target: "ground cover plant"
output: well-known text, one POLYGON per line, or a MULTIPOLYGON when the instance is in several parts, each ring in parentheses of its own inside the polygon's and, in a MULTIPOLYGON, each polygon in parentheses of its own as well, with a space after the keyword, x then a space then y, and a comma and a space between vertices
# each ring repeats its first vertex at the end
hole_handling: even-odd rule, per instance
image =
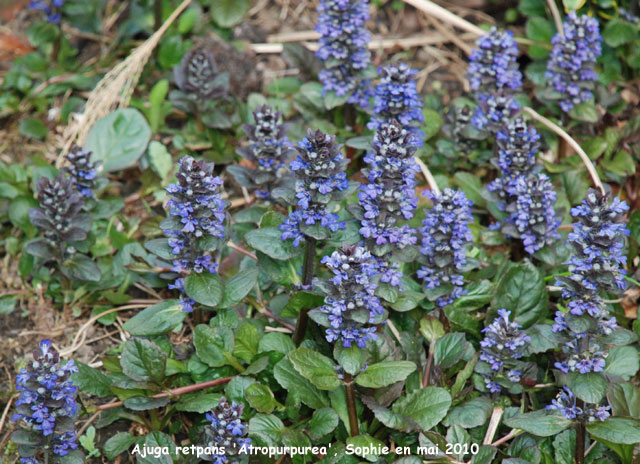
POLYGON ((360 463, 637 463, 640 455, 640 357, 638 310, 640 295, 640 177, 640 8, 636 2, 542 0, 453 2, 356 0, 280 1, 174 0, 37 0, 0 3, 0 17, 8 23, 0 31, 0 185, 2 266, 0 284, 0 461, 15 463, 360 463))

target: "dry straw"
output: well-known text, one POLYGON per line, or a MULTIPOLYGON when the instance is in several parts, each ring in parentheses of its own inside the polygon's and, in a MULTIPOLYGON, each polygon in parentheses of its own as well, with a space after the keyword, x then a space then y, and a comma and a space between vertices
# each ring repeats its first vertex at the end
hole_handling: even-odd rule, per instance
POLYGON ((66 155, 73 144, 82 144, 88 135, 89 131, 96 121, 118 108, 126 108, 129 104, 131 96, 137 84, 143 69, 162 36, 176 19, 186 8, 192 0, 184 0, 155 33, 121 62, 106 74, 89 95, 83 114, 79 117, 66 128, 60 143, 55 148, 61 149, 56 161, 56 167, 60 168, 63 164, 66 155))

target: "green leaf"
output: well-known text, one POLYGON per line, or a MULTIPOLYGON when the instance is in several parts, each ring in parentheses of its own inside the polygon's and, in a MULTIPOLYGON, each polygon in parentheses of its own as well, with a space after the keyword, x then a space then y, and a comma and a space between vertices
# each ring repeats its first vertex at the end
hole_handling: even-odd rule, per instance
POLYGON ((580 10, 579 9, 586 3, 586 0, 563 0, 563 4, 565 9, 567 12, 580 10))
POLYGON ((505 419, 504 422, 507 426, 520 429, 537 436, 543 437, 556 435, 571 425, 572 421, 557 413, 552 413, 542 410, 524 414, 520 413, 505 419))
POLYGON ((274 367, 274 376, 278 383, 284 388, 289 391, 295 390, 299 393, 301 401, 312 409, 318 409, 329 405, 326 395, 315 387, 309 380, 300 375, 288 358, 282 358, 274 367))
POLYGON ((224 285, 224 293, 220 307, 224 308, 234 306, 241 302, 249 293, 256 284, 259 273, 259 269, 240 270, 238 273, 227 280, 224 285))
POLYGON ((31 198, 23 196, 20 196, 13 199, 9 205, 8 215, 11 222, 15 227, 19 227, 28 237, 33 237, 36 230, 29 219, 28 212, 31 207, 37 206, 37 203, 31 198))
POLYGON ((111 381, 108 377, 101 372, 81 362, 76 361, 75 364, 79 371, 71 374, 71 379, 75 385, 83 392, 100 397, 110 396, 112 393, 110 389, 111 381))
POLYGON ((229 364, 234 347, 234 335, 231 329, 223 326, 212 327, 204 324, 198 324, 194 330, 194 345, 199 358, 205 363, 212 367, 220 367, 229 364))
POLYGON ((143 446, 139 448, 153 449, 151 450, 166 448, 169 450, 169 454, 148 454, 143 458, 141 453, 136 456, 137 464, 173 464, 174 460, 172 458, 175 454, 175 450, 176 446, 170 436, 164 433, 157 431, 152 431, 146 435, 143 446))
POLYGON ((455 183, 461 188, 466 195, 468 199, 472 201, 474 205, 482 207, 486 202, 482 195, 483 187, 480 177, 471 173, 460 171, 454 174, 455 183))
POLYGON ((165 406, 169 403, 170 399, 165 397, 166 398, 155 398, 149 397, 140 396, 136 397, 127 398, 124 402, 124 406, 129 409, 137 411, 141 411, 159 408, 165 406))
POLYGON ((244 393, 246 399, 249 403, 251 407, 262 413, 270 413, 274 410, 278 403, 276 401, 273 393, 268 386, 258 383, 254 383, 247 388, 244 393))
POLYGON ((101 276, 101 271, 92 259, 81 253, 76 253, 70 258, 63 262, 63 270, 66 275, 79 280, 96 282, 100 280, 101 276))
POLYGON ((138 110, 131 108, 124 108, 115 111, 97 121, 90 130, 84 145, 85 150, 93 152, 92 161, 102 161, 104 172, 110 172, 121 170, 135 165, 144 152, 149 142, 151 135, 151 129, 144 117, 138 110))
POLYGON ((511 317, 526 329, 534 324, 547 313, 547 296, 545 283, 539 270, 530 261, 515 265, 507 271, 498 284, 491 308, 487 315, 486 324, 492 323, 497 314, 497 309, 504 308, 511 311, 511 317))
POLYGON ((442 118, 438 112, 432 109, 423 106, 422 112, 424 117, 424 123, 422 124, 422 128, 424 135, 424 139, 425 141, 430 139, 437 134, 442 126, 443 122, 442 118))
POLYGON ((392 411, 407 417, 419 424, 423 431, 428 431, 440 422, 446 415, 451 404, 451 396, 446 390, 436 387, 428 387, 419 389, 404 397, 399 398, 392 406, 392 411))
POLYGON ((605 159, 601 160, 600 165, 608 171, 620 176, 625 176, 634 174, 636 171, 635 161, 628 151, 624 150, 618 150, 612 159, 605 159))
POLYGON ((258 330, 252 323, 245 323, 236 332, 235 337, 236 341, 233 353, 236 357, 249 364, 257 353, 260 336, 258 330))
POLYGON ((432 316, 424 316, 420 321, 420 332, 425 339, 431 344, 433 343, 445 335, 444 325, 436 318, 432 316))
POLYGON ((544 18, 540 17, 532 17, 527 20, 526 26, 526 33, 527 37, 535 41, 545 43, 550 43, 553 33, 550 21, 544 18))
POLYGON ((598 421, 587 424, 587 429, 591 436, 598 440, 604 440, 611 443, 620 444, 637 445, 640 441, 640 421, 632 418, 616 417, 611 417, 603 421, 598 421))
POLYGON ((451 409, 442 423, 446 426, 450 426, 456 424, 464 428, 471 428, 483 425, 488 419, 491 414, 492 408, 492 403, 487 397, 477 397, 463 403, 451 409))
POLYGON ((21 121, 18 128, 19 132, 23 135, 29 137, 37 139, 44 139, 48 132, 48 128, 41 120, 34 117, 30 117, 21 121))
POLYGON ((145 309, 127 321, 122 327, 133 336, 146 336, 163 335, 180 325, 188 313, 182 310, 181 305, 178 300, 166 300, 145 309))
POLYGON ((279 418, 270 414, 257 414, 249 420, 249 434, 253 437, 257 437, 268 445, 272 446, 276 443, 280 442, 283 432, 286 428, 279 418))
POLYGON ((223 294, 223 284, 222 280, 218 274, 212 274, 207 271, 202 273, 192 273, 185 278, 185 294, 197 302, 210 307, 215 307, 221 302, 223 294))
POLYGON ((627 382, 623 383, 613 383, 609 386, 609 390, 607 393, 607 399, 611 407, 612 415, 617 416, 628 416, 636 419, 640 419, 640 388, 630 383, 627 382))
POLYGON ((586 122, 591 123, 596 123, 600 118, 599 112, 594 103, 590 102, 584 102, 575 106, 569 111, 569 115, 573 118, 577 120, 586 122))
POLYGON ((179 400, 175 405, 176 411, 194 412, 204 414, 217 406, 222 395, 221 393, 215 393, 195 392, 193 393, 187 394, 180 396, 179 400))
POLYGON ((610 348, 606 359, 605 372, 611 374, 619 376, 626 380, 628 380, 635 375, 640 369, 640 362, 637 348, 630 346, 618 346, 610 348))
POLYGON ((368 366, 365 371, 358 375, 355 380, 355 383, 361 386, 369 388, 381 388, 392 384, 396 382, 405 380, 407 376, 416 370, 415 363, 408 361, 383 361, 385 362, 376 363, 368 366))
POLYGON ((313 415, 307 426, 307 430, 312 440, 318 440, 333 431, 337 427, 339 420, 337 413, 331 408, 323 408, 314 411, 313 415))
POLYGON ((11 441, 19 445, 24 445, 35 446, 40 445, 42 440, 42 436, 37 432, 24 429, 17 429, 12 433, 10 437, 11 441))
POLYGON ((160 382, 164 379, 167 355, 154 343, 145 339, 134 337, 127 341, 124 345, 120 362, 124 374, 133 379, 139 381, 150 381, 160 382))
POLYGON ((626 383, 614 384, 610 384, 607 394, 607 398, 612 410, 612 416, 629 416, 640 420, 640 388, 630 383, 626 383))
POLYGON ((138 437, 134 436, 128 432, 118 432, 107 440, 104 445, 104 451, 107 458, 111 461, 115 460, 117 456, 126 451, 137 441, 138 437))
POLYGON ((607 388, 607 382, 602 374, 594 372, 583 374, 577 373, 569 373, 567 385, 577 397, 588 403, 592 403, 599 404, 605 395, 607 388))
POLYGON ((338 342, 334 347, 334 358, 343 369, 349 374, 354 375, 360 372, 364 365, 366 358, 366 352, 358 347, 357 345, 353 344, 349 347, 344 347, 338 342))
POLYGON ((258 349, 258 353, 263 353, 273 351, 286 355, 295 348, 290 336, 287 336, 281 333, 268 333, 259 340, 258 349))
POLYGON ((373 412, 376 419, 386 426, 392 429, 407 433, 417 431, 420 427, 416 422, 401 414, 393 412, 375 402, 373 398, 365 396, 361 397, 361 399, 364 404, 373 412))
POLYGON ((438 339, 435 344, 434 353, 434 360, 437 365, 444 369, 446 369, 452 366, 462 359, 467 343, 464 333, 455 332, 453 333, 449 333, 438 339))
POLYGON ((317 352, 304 347, 301 347, 290 352, 288 356, 296 370, 318 388, 322 390, 333 390, 342 384, 337 377, 333 361, 329 358, 317 352))
POLYGON ((154 140, 149 143, 148 152, 149 161, 150 165, 159 177, 163 180, 167 178, 173 166, 173 160, 170 154, 162 143, 154 140))
POLYGON ((375 451, 386 445, 383 442, 375 438, 368 435, 358 435, 356 436, 347 438, 346 442, 347 446, 347 451, 353 450, 354 454, 371 462, 378 462, 380 454, 375 451))
POLYGON ((302 309, 311 309, 320 306, 324 303, 324 297, 317 294, 301 291, 303 292, 297 292, 293 294, 287 303, 283 308, 281 314, 282 317, 297 317, 302 309))
POLYGON ((609 20, 602 32, 602 36, 605 43, 611 47, 616 48, 624 44, 634 42, 638 35, 638 30, 636 26, 630 22, 618 19, 609 20))
POLYGON ((274 259, 279 260, 287 260, 301 253, 301 245, 297 248, 293 246, 291 240, 283 241, 281 238, 281 231, 274 227, 267 227, 249 231, 245 236, 245 240, 248 245, 274 259))
POLYGON ((211 0, 210 12, 212 18, 218 26, 225 28, 230 28, 241 22, 244 16, 247 12, 249 10, 250 4, 249 0, 211 0))

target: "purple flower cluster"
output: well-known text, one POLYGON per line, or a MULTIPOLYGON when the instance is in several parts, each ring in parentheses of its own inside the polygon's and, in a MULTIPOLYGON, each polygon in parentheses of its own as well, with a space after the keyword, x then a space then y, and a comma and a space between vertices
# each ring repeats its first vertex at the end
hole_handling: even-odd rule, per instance
POLYGON ((621 18, 627 21, 637 25, 640 24, 640 17, 637 16, 632 13, 626 9, 622 7, 620 7, 618 11, 621 18))
POLYGON ((173 69, 173 74, 176 84, 181 91, 198 99, 198 104, 202 101, 210 100, 224 95, 228 89, 228 74, 218 72, 218 68, 216 63, 212 46, 208 44, 202 44, 196 46, 186 53, 183 57, 180 64, 173 69))
POLYGON ((42 340, 38 349, 33 351, 33 360, 17 376, 16 388, 21 394, 16 403, 17 411, 12 417, 12 421, 22 420, 32 437, 34 445, 21 449, 22 463, 40 464, 37 454, 41 449, 45 454, 45 463, 51 452, 58 456, 64 456, 77 448, 75 430, 75 416, 78 410, 75 399, 77 389, 69 379, 71 373, 79 371, 72 360, 61 365, 59 354, 51 345, 50 340, 42 340))
POLYGON ((471 152, 477 148, 479 140, 482 140, 483 134, 472 125, 472 119, 475 113, 472 107, 468 103, 458 104, 454 102, 445 114, 445 120, 442 129, 448 140, 452 142, 458 151, 463 152, 471 152))
POLYGON ((508 320, 511 312, 504 309, 498 309, 498 317, 488 326, 481 331, 486 335, 480 343, 481 349, 479 360, 489 365, 489 371, 483 375, 486 388, 492 393, 499 393, 502 388, 501 384, 506 385, 520 382, 522 374, 514 361, 522 357, 524 353, 524 348, 531 338, 522 331, 519 323, 508 320))
POLYGON ((363 159, 369 167, 362 171, 369 181, 367 185, 362 185, 358 194, 361 225, 360 232, 371 251, 376 255, 382 257, 397 249, 403 249, 416 243, 415 230, 406 224, 399 226, 400 222, 410 220, 414 215, 414 211, 417 205, 417 198, 415 194, 415 173, 419 170, 413 157, 416 147, 411 142, 412 134, 395 120, 380 126, 374 135, 373 148, 363 159))
POLYGON ((378 68, 381 79, 375 90, 374 115, 367 125, 369 129, 377 130, 384 124, 395 119, 413 135, 411 142, 422 147, 424 134, 418 127, 424 120, 422 109, 423 104, 418 95, 416 84, 412 77, 417 72, 404 63, 378 68))
POLYGON ((345 228, 345 223, 339 220, 337 215, 328 211, 328 203, 337 198, 337 194, 347 189, 349 185, 345 171, 348 160, 344 158, 339 145, 335 143, 335 136, 328 135, 319 130, 315 131, 309 129, 306 138, 299 142, 297 149, 298 153, 294 161, 289 164, 296 177, 296 195, 298 208, 292 212, 280 227, 282 231, 282 240, 293 239, 293 245, 297 246, 304 237, 304 228, 318 224, 333 232, 345 228))
POLYGON ((248 448, 251 444, 251 439, 246 437, 248 431, 246 425, 242 423, 241 417, 244 408, 243 404, 230 403, 224 396, 219 401, 218 406, 210 412, 206 414, 206 418, 210 421, 210 424, 205 430, 208 442, 207 446, 221 448, 225 448, 225 453, 201 457, 216 464, 231 464, 237 462, 232 457, 238 455, 239 451, 244 447, 248 448))
POLYGON ((461 271, 466 262, 466 247, 473 238, 468 224, 473 220, 471 212, 472 201, 468 200, 463 192, 447 188, 439 195, 427 190, 426 195, 433 201, 433 208, 428 211, 420 229, 422 239, 420 251, 426 261, 417 274, 427 289, 432 290, 439 289, 446 290, 446 294, 438 297, 437 302, 440 308, 452 303, 467 292, 463 289, 464 281, 461 271))
POLYGON ((566 386, 561 390, 551 404, 546 406, 546 410, 555 410, 561 412, 567 419, 585 422, 603 421, 610 416, 610 406, 586 405, 582 407, 578 407, 574 393, 566 386))
POLYGON ((323 95, 333 90, 340 97, 349 96, 348 102, 364 107, 368 106, 368 102, 371 95, 369 80, 360 79, 359 74, 369 65, 370 55, 368 44, 370 40, 370 35, 366 27, 366 22, 369 18, 369 4, 367 0, 320 0, 318 7, 319 17, 315 30, 321 35, 319 42, 320 47, 315 55, 324 62, 324 68, 319 74, 319 79, 324 84, 323 95))
POLYGON ((520 106, 511 93, 504 91, 484 94, 476 94, 476 98, 478 105, 472 119, 472 124, 476 129, 489 131, 495 133, 510 122, 513 117, 520 111, 520 106))
POLYGON ((554 207, 558 197, 547 175, 536 173, 536 154, 539 148, 540 136, 533 126, 528 126, 522 118, 518 117, 507 124, 496 135, 498 158, 493 162, 501 169, 502 176, 488 185, 488 190, 494 193, 501 209, 510 214, 502 226, 502 231, 508 236, 522 239, 526 252, 532 254, 560 237, 557 229, 561 222, 557 216, 554 207))
POLYGON ((517 61, 518 51, 518 46, 514 39, 512 31, 500 31, 494 27, 476 41, 477 48, 473 50, 469 57, 468 76, 471 89, 478 92, 490 92, 505 88, 516 90, 522 86, 522 75, 519 70, 517 61))
POLYGON ((60 10, 64 4, 66 0, 51 0, 50 2, 46 0, 33 0, 28 4, 29 8, 39 11, 41 11, 47 16, 47 21, 54 24, 58 24, 61 19, 61 15, 60 10))
MULTIPOLYGON (((174 257, 172 270, 180 274, 193 272, 200 273, 204 272, 217 273, 217 265, 210 254, 204 254, 203 242, 209 237, 223 239, 225 234, 224 223, 226 218, 225 203, 221 196, 222 178, 213 176, 214 164, 203 160, 197 161, 189 156, 181 158, 176 176, 178 183, 170 184, 166 189, 171 197, 167 203, 169 217, 161 224, 174 257)), ((195 302, 184 295, 180 297, 183 311, 192 311, 195 302)), ((184 280, 180 276, 170 288, 184 292, 184 280)))
POLYGON ((93 190, 95 187, 95 180, 97 176, 97 168, 101 162, 92 162, 91 159, 92 152, 85 150, 78 146, 74 145, 65 159, 70 163, 62 169, 75 183, 78 190, 83 197, 94 197, 93 190))
POLYGON ((558 33, 552 40, 553 48, 548 62, 545 77, 549 80, 548 85, 554 89, 560 96, 560 107, 565 112, 569 112, 575 105, 592 100, 594 96, 593 89, 597 77, 597 73, 594 68, 598 58, 601 54, 601 37, 597 19, 584 15, 579 16, 572 10, 567 16, 563 24, 564 35, 558 33))
POLYGON ((349 347, 353 344, 364 348, 369 340, 377 339, 376 328, 369 325, 383 323, 385 315, 384 308, 375 293, 377 286, 376 277, 379 273, 378 265, 380 261, 375 257, 364 247, 356 245, 342 248, 323 258, 321 262, 333 273, 332 279, 327 282, 328 290, 328 295, 325 299, 325 305, 319 308, 320 317, 313 317, 316 321, 327 327, 325 332, 327 341, 332 342, 341 340, 343 347, 349 347))
POLYGON ((522 86, 522 76, 518 68, 517 58, 518 54, 518 47, 511 31, 500 31, 494 27, 476 41, 477 48, 472 51, 469 59, 468 76, 471 87, 475 92, 475 96, 478 106, 472 119, 472 123, 477 129, 496 132, 512 118, 520 109, 518 104, 513 97, 513 92, 522 86))
POLYGON ((293 156, 294 150, 286 135, 286 125, 280 122, 282 113, 274 111, 271 107, 265 105, 257 108, 253 113, 255 124, 246 124, 242 127, 251 141, 250 146, 239 148, 236 153, 255 164, 256 168, 252 169, 240 166, 231 166, 227 168, 241 185, 256 188, 255 193, 261 199, 269 199, 273 189, 287 172, 286 161, 293 156))
POLYGON ((624 238, 630 233, 621 219, 628 208, 627 204, 615 197, 610 204, 607 195, 601 194, 599 190, 590 189, 582 204, 572 209, 571 213, 577 220, 572 231, 569 235, 569 243, 573 249, 573 254, 567 263, 571 274, 567 277, 558 276, 556 284, 562 286, 562 297, 567 300, 568 314, 557 311, 553 331, 565 334, 571 340, 564 344, 565 360, 561 362, 556 362, 555 367, 565 373, 574 372, 586 373, 604 371, 606 354, 606 347, 601 338, 611 333, 617 326, 615 317, 611 317, 600 294, 604 292, 619 294, 625 287, 624 275, 625 271, 622 267, 626 262, 626 257, 623 252, 624 238), (586 331, 577 330, 581 327, 587 327, 586 331), (580 319, 587 319, 580 324, 580 319))

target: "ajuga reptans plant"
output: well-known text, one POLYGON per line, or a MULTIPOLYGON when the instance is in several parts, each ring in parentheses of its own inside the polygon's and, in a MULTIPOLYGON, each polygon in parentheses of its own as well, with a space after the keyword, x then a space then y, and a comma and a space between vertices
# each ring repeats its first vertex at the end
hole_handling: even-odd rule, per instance
POLYGON ((400 284, 399 278, 401 274, 389 260, 394 251, 402 250, 417 243, 416 231, 404 222, 413 218, 417 202, 415 191, 415 176, 418 168, 413 156, 417 148, 411 139, 413 135, 395 120, 381 124, 374 135, 373 149, 363 158, 368 167, 362 171, 370 183, 361 186, 358 196, 359 204, 350 209, 361 222, 360 232, 368 249, 375 255, 381 258, 382 275, 381 280, 395 286, 400 284))
POLYGON ((183 311, 193 311, 195 302, 184 294, 184 275, 190 273, 217 272, 217 264, 211 254, 225 236, 225 203, 221 196, 222 179, 213 175, 214 164, 203 160, 197 161, 189 156, 184 156, 178 164, 177 183, 170 184, 166 189, 170 196, 167 206, 169 210, 169 217, 160 225, 168 239, 169 246, 174 257, 172 270, 180 275, 170 287, 179 290, 181 294, 180 300, 183 311))
POLYGON ((348 103, 356 104, 362 107, 368 106, 371 90, 370 80, 363 78, 363 72, 369 66, 370 54, 368 47, 370 35, 366 27, 366 22, 369 18, 369 3, 365 0, 320 0, 318 7, 319 18, 315 29, 320 34, 319 47, 316 56, 324 62, 324 68, 319 74, 319 79, 323 84, 323 95, 332 91, 339 97, 348 97, 348 103))
POLYGON ((309 129, 307 133, 307 137, 298 143, 296 158, 289 165, 296 178, 295 189, 295 196, 297 200, 297 207, 288 217, 280 227, 282 240, 293 239, 294 247, 298 245, 305 235, 317 238, 329 235, 328 231, 334 232, 345 227, 345 223, 339 219, 337 214, 330 212, 329 205, 331 201, 341 199, 340 193, 346 191, 349 185, 345 171, 348 160, 344 158, 339 145, 335 143, 335 136, 328 135, 319 130, 314 131, 309 129))
POLYGON ((585 423, 597 421, 603 421, 610 416, 610 406, 601 406, 593 404, 583 404, 581 408, 577 406, 577 400, 575 394, 565 385, 552 402, 546 406, 546 410, 555 410, 561 412, 566 419, 575 420, 585 423))
POLYGON ((75 182, 61 174, 52 180, 46 177, 40 178, 37 184, 37 195, 40 207, 31 208, 28 213, 31 223, 43 232, 44 237, 28 244, 26 249, 28 253, 43 259, 47 262, 53 260, 57 262, 59 270, 67 277, 71 279, 90 280, 98 280, 100 276, 100 271, 90 258, 78 251, 73 243, 85 240, 91 228, 92 222, 90 216, 83 211, 84 202, 75 182))
POLYGON ((480 343, 481 348, 478 369, 483 377, 486 389, 491 393, 500 393, 503 387, 509 388, 520 382, 522 375, 522 362, 516 361, 524 355, 527 343, 532 339, 522 331, 519 323, 509 320, 511 312, 504 309, 498 309, 498 315, 493 322, 481 331, 486 335, 480 343))
POLYGON ((375 90, 374 109, 374 115, 367 125, 368 129, 379 129, 383 124, 395 119, 407 130, 411 132, 413 136, 411 142, 422 147, 424 134, 419 128, 424 119, 422 108, 423 104, 418 95, 416 84, 412 77, 417 72, 404 63, 397 64, 378 68, 381 79, 375 90))
POLYGON ((324 306, 310 312, 310 317, 325 328, 326 341, 333 342, 339 341, 345 348, 354 345, 364 348, 369 340, 375 340, 377 336, 375 324, 383 323, 385 316, 385 310, 376 294, 379 260, 375 257, 365 248, 361 246, 344 246, 330 255, 324 257, 321 262, 333 273, 333 277, 325 284, 327 293, 324 306))
POLYGON ((521 239, 526 251, 532 254, 560 237, 557 229, 561 222, 555 213, 556 193, 551 182, 547 176, 537 172, 536 155, 539 148, 540 136, 534 127, 528 125, 521 117, 508 122, 496 135, 498 158, 492 162, 501 170, 501 176, 489 184, 487 188, 498 202, 499 208, 509 214, 502 224, 497 224, 507 236, 521 239))
POLYGON ((597 73, 594 69, 598 58, 601 54, 601 38, 597 19, 584 15, 579 16, 572 10, 567 16, 563 24, 564 35, 558 33, 552 40, 553 48, 548 62, 545 76, 548 80, 548 86, 554 90, 555 94, 548 94, 544 95, 558 101, 563 112, 568 112, 576 105, 590 101, 594 98, 593 90, 597 79, 597 73))
POLYGON ((16 388, 20 393, 16 406, 16 411, 11 420, 20 421, 23 427, 12 434, 12 440, 17 443, 22 443, 19 447, 22 463, 31 464, 39 464, 43 462, 61 462, 60 458, 67 455, 76 448, 75 416, 78 409, 75 398, 77 388, 69 378, 71 373, 79 371, 72 360, 62 364, 58 353, 51 345, 50 340, 42 340, 38 348, 33 351, 33 360, 17 375, 16 388))
POLYGON ((418 276, 423 282, 424 287, 437 295, 437 303, 441 308, 452 303, 467 292, 463 289, 464 281, 462 270, 466 263, 466 247, 473 238, 468 224, 473 221, 471 210, 472 202, 468 200, 463 192, 447 188, 440 194, 429 191, 425 193, 433 203, 433 207, 428 211, 420 229, 421 241, 420 253, 424 264, 418 272, 418 276))
POLYGON ((33 0, 28 4, 29 8, 39 11, 42 11, 46 16, 47 21, 53 24, 57 24, 60 23, 61 17, 61 10, 66 0, 33 0))
POLYGON ((625 271, 622 267, 626 262, 626 257, 623 253, 625 237, 629 232, 621 218, 628 209, 626 203, 616 198, 609 202, 608 195, 604 195, 598 190, 590 189, 581 205, 571 209, 571 213, 577 220, 568 238, 573 253, 568 262, 570 276, 557 276, 557 285, 562 286, 562 296, 567 302, 568 314, 557 310, 553 331, 566 336, 566 342, 563 347, 564 359, 555 363, 555 367, 564 373, 575 372, 584 373, 604 371, 608 340, 604 338, 615 330, 617 326, 616 318, 610 315, 602 296, 604 292, 614 295, 620 294, 625 287, 624 275, 625 271))
POLYGON ((219 401, 218 406, 205 415, 210 422, 205 429, 205 435, 207 442, 207 446, 215 447, 221 450, 224 449, 224 453, 214 454, 210 456, 201 456, 204 460, 211 461, 215 464, 233 464, 238 462, 237 455, 244 448, 244 454, 248 453, 248 448, 251 444, 251 439, 246 437, 248 430, 246 426, 241 419, 244 408, 244 404, 238 404, 234 401, 230 403, 224 396, 219 401))
POLYGON ((78 146, 74 145, 66 157, 68 164, 63 170, 75 183, 78 190, 83 197, 94 197, 94 190, 96 186, 97 169, 101 162, 92 162, 91 159, 92 152, 85 150, 78 146))
POLYGON ((179 90, 171 92, 170 97, 171 101, 178 109, 194 113, 202 113, 210 110, 214 100, 226 94, 229 87, 229 75, 225 72, 219 72, 213 51, 213 46, 209 44, 201 44, 196 46, 184 55, 180 64, 173 69, 173 75, 175 83, 179 90))
POLYGON ((273 110, 270 106, 262 105, 253 112, 255 124, 246 124, 242 127, 250 140, 249 146, 238 148, 237 153, 254 164, 254 168, 235 165, 227 167, 228 171, 233 175, 237 182, 246 187, 255 189, 256 196, 262 199, 269 199, 274 188, 278 187, 290 174, 285 163, 294 155, 294 150, 286 135, 286 125, 279 121, 283 113, 273 110))
POLYGON ((476 149, 480 140, 484 138, 484 134, 473 125, 472 120, 475 112, 472 106, 468 103, 459 103, 454 101, 445 114, 445 120, 442 129, 443 133, 448 137, 440 142, 444 143, 449 142, 453 144, 457 151, 468 153, 476 149))
POLYGON ((478 104, 472 122, 477 129, 495 132, 519 111, 519 106, 512 94, 522 86, 522 76, 519 70, 517 60, 518 48, 511 31, 500 31, 495 27, 476 41, 477 48, 473 50, 469 58, 468 78, 478 104))

